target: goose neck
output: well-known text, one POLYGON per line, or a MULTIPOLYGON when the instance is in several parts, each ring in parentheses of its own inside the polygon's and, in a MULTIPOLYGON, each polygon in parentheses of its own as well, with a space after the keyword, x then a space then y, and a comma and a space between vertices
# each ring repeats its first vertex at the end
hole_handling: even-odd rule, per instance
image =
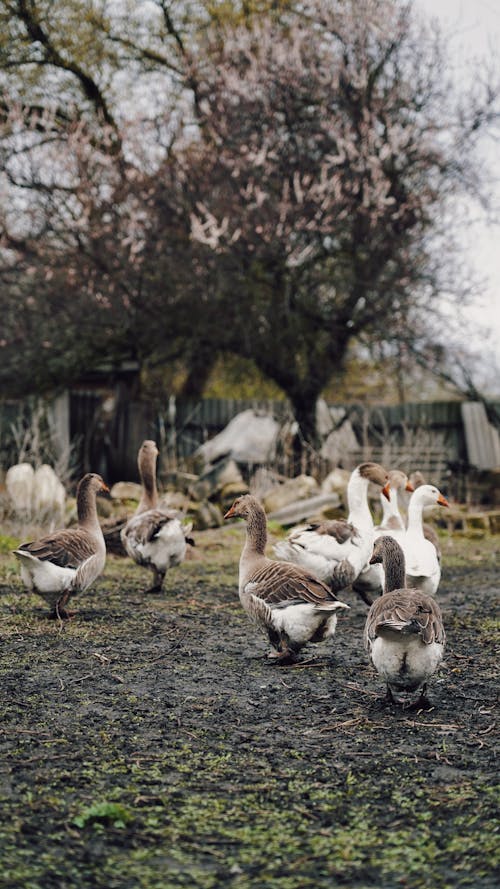
POLYGON ((246 533, 246 540, 244 550, 244 555, 253 554, 264 555, 267 541, 267 530, 266 517, 263 509, 259 508, 251 513, 247 518, 246 533))
POLYGON ((385 496, 381 495, 380 499, 382 508, 383 519, 384 521, 392 517, 399 517, 399 509, 397 492, 394 488, 389 488, 389 501, 385 496))
POLYGON ((384 539, 384 548, 382 560, 385 578, 384 592, 387 593, 397 589, 405 588, 406 583, 405 578, 405 561, 403 552, 400 546, 389 536, 384 539))
POLYGON ((422 524, 423 512, 423 503, 420 498, 416 498, 413 496, 410 500, 408 508, 408 523, 407 527, 409 532, 419 532, 423 534, 422 524))
POLYGON ((149 461, 143 461, 139 467, 140 474, 142 485, 142 492, 137 511, 137 513, 156 508, 158 500, 158 496, 156 482, 156 469, 154 464, 149 461))
POLYGON ((369 509, 367 496, 368 488, 368 480, 363 478, 356 474, 354 474, 349 481, 347 489, 347 498, 349 510, 348 521, 352 521, 366 525, 373 525, 372 517, 369 509))
POLYGON ((102 534, 98 518, 96 502, 96 492, 83 482, 78 489, 77 498, 77 508, 78 522, 80 526, 90 531, 97 531, 102 534))

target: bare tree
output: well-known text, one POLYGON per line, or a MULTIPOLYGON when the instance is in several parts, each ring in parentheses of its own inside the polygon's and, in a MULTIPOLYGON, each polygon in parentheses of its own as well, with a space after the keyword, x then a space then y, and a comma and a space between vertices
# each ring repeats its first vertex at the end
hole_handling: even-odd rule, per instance
MULTIPOLYGON (((0 42, 0 78, 5 88, 0 114, 1 182, 6 199, 0 207, 0 272, 3 328, 0 337, 0 381, 11 392, 60 386, 99 361, 134 357, 145 370, 181 360, 188 367, 183 391, 199 395, 217 354, 230 351, 250 359, 289 396, 304 439, 316 444, 315 403, 326 383, 339 376, 352 341, 422 352, 436 339, 436 302, 446 268, 437 238, 444 213, 455 193, 477 191, 473 152, 480 134, 494 119, 498 92, 490 77, 454 107, 439 42, 415 21, 409 7, 391 0, 292 3, 214 4, 212 26, 206 8, 158 1, 148 5, 146 18, 97 2, 82 20, 80 0, 55 4, 46 0, 5 0, 0 19, 11 40, 0 42)), ((465 289, 450 277, 446 290, 463 298, 465 289)))
MULTIPOLYGON (((213 309, 224 326, 225 346, 253 359, 264 373, 277 382, 290 398, 305 439, 315 442, 315 402, 326 382, 340 372, 352 338, 410 342, 412 326, 425 324, 431 341, 437 298, 446 268, 444 257, 433 254, 443 216, 452 194, 476 189, 472 154, 478 131, 493 119, 498 94, 489 83, 481 96, 475 95, 454 107, 439 43, 413 19, 410 8, 387 0, 367 2, 305 3, 299 13, 260 21, 253 28, 241 27, 214 35, 195 70, 203 135, 190 176, 193 236, 207 248, 207 257, 219 271, 218 288, 212 293, 213 309)), ((449 289, 462 300, 466 289, 455 279, 449 289)))

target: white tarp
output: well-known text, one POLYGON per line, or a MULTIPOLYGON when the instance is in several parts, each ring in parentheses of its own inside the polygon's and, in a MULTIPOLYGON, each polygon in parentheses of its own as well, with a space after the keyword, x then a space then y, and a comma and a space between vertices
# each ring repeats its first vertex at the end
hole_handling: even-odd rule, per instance
POLYGON ((254 464, 265 463, 273 459, 275 446, 280 427, 274 418, 267 414, 259 414, 251 408, 236 415, 221 432, 199 447, 196 453, 202 456, 207 463, 213 463, 221 457, 227 455, 232 457, 237 462, 254 464))

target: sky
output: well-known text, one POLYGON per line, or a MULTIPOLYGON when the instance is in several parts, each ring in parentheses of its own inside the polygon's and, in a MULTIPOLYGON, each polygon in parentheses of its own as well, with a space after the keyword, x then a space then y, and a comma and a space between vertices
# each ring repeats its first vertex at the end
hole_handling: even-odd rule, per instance
MULTIPOLYGON (((452 63, 457 71, 457 76, 467 82, 468 75, 466 61, 495 51, 497 61, 500 56, 500 0, 415 0, 415 6, 421 8, 425 15, 438 19, 448 43, 452 63)), ((492 331, 491 346, 500 369, 500 225, 485 222, 479 222, 464 233, 464 249, 469 256, 472 264, 484 282, 484 307, 474 312, 473 317, 483 318, 492 331)), ((486 156, 492 158, 492 171, 498 170, 496 181, 492 180, 492 187, 497 206, 500 210, 500 144, 495 145, 491 142, 485 145, 486 156)))

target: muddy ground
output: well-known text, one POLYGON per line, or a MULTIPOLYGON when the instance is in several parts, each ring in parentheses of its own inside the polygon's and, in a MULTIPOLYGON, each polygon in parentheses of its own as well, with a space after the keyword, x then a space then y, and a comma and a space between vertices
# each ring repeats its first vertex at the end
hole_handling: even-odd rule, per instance
POLYGON ((448 635, 446 662, 430 691, 433 709, 411 714, 383 704, 383 687, 367 663, 360 639, 367 607, 350 592, 345 597, 353 607, 339 625, 335 641, 308 648, 298 666, 278 667, 262 658, 269 646, 243 615, 237 597, 237 563, 244 533, 242 523, 198 535, 195 557, 169 573, 164 594, 145 598, 141 592, 150 577, 125 559, 109 557, 104 578, 78 600, 79 615, 63 625, 46 619, 42 600, 22 592, 14 557, 0 555, 1 720, 0 725, 0 887, 38 889, 81 887, 168 889, 172 887, 295 889, 330 887, 494 887, 499 848, 495 751, 495 628, 499 624, 495 561, 500 538, 444 539, 444 571, 440 594, 448 635))

